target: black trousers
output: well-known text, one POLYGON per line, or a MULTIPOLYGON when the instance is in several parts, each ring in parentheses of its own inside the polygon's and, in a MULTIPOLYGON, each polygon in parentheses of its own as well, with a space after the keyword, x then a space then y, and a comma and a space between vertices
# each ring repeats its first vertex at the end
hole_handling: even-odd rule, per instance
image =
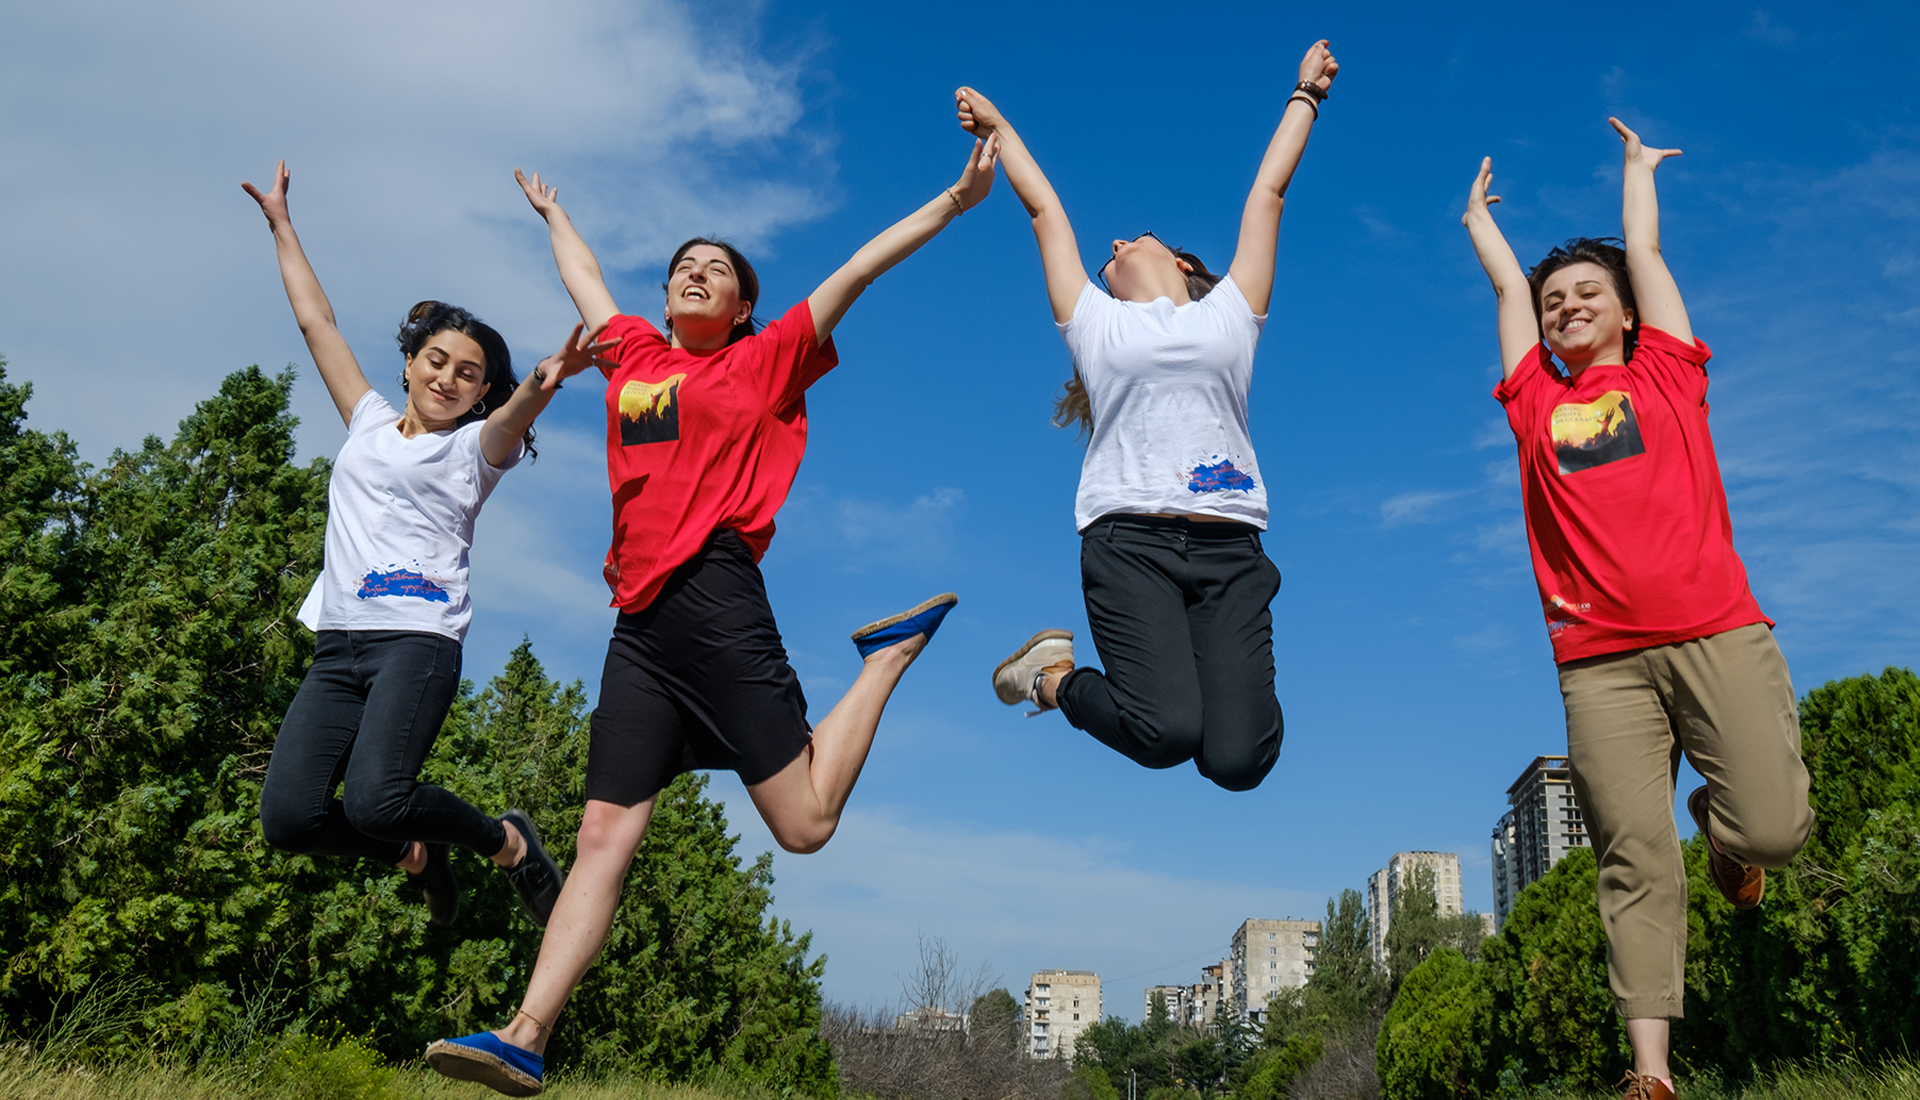
POLYGON ((265 839, 276 848, 304 854, 361 857, 397 864, 412 841, 457 844, 489 857, 505 843, 504 826, 446 790, 417 780, 458 688, 462 659, 460 642, 427 632, 323 630, 319 632, 314 658, 276 738, 263 788, 260 813, 265 839), (344 780, 344 799, 334 797, 344 780))
POLYGON ((1082 537, 1082 577, 1087 611, 1095 645, 1105 671, 1079 667, 1061 683, 1057 699, 1068 722, 1131 759, 1150 768, 1170 768, 1192 759, 1203 776, 1229 791, 1256 787, 1275 765, 1283 735, 1283 717, 1276 695, 1270 603, 1279 590, 1280 573, 1262 551, 1258 532, 1247 525, 1128 515, 1098 521, 1082 537))

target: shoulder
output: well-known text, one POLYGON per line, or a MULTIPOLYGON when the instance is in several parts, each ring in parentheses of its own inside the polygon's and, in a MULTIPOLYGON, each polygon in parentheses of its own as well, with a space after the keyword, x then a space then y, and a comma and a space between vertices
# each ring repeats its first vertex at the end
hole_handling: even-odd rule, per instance
POLYGON ((399 419, 399 412, 378 391, 370 387, 355 405, 348 423, 348 430, 350 436, 375 428, 388 426, 399 419))
POLYGON ((617 338, 621 342, 611 350, 610 357, 619 362, 626 362, 629 357, 639 353, 656 351, 667 346, 667 339, 659 329, 646 319, 635 315, 617 314, 609 322, 601 337, 604 340, 617 338))
POLYGON ((1504 405, 1510 405, 1524 395, 1537 391, 1552 379, 1544 360, 1546 353, 1545 345, 1535 344, 1521 361, 1510 376, 1503 379, 1494 389, 1493 396, 1504 405))
POLYGON ((1697 366, 1704 366, 1712 354, 1707 345, 1696 337, 1692 343, 1687 343, 1660 329, 1642 324, 1635 350, 1635 359, 1639 360, 1642 355, 1679 360, 1697 366))
POLYGON ((1082 327, 1123 308, 1122 304, 1097 287, 1093 280, 1088 279, 1084 284, 1075 304, 1073 314, 1065 321, 1056 322, 1056 326, 1064 335, 1073 332, 1076 326, 1082 327))

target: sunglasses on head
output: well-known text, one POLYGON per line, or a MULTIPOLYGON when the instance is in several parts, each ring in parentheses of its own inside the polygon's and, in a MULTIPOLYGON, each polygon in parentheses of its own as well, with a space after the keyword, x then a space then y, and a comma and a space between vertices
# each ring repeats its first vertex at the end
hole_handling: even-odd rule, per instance
MULTIPOLYGON (((1133 238, 1129 243, 1134 243, 1144 239, 1151 238, 1178 258, 1181 250, 1167 244, 1151 231, 1147 231, 1133 238)), ((1100 285, 1111 294, 1111 290, 1106 281, 1105 272, 1112 263, 1115 257, 1111 254, 1096 272, 1096 278, 1100 285)))

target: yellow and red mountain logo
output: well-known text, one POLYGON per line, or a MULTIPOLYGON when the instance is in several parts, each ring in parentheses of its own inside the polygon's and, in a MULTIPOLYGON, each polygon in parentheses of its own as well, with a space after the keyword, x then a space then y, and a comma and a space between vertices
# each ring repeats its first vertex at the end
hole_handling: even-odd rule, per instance
POLYGON ((679 436, 679 389, 686 377, 686 373, 679 373, 657 382, 629 380, 619 392, 618 406, 622 446, 678 440, 679 436))
POLYGON ((1571 403, 1555 406, 1551 419, 1551 434, 1561 475, 1574 473, 1645 453, 1645 448, 1633 411, 1629 395, 1623 391, 1608 391, 1593 402, 1582 404, 1571 403))

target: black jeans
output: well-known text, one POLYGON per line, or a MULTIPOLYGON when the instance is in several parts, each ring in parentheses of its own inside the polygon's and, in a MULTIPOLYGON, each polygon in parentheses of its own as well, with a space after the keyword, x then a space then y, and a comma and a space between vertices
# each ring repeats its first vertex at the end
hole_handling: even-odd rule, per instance
POLYGON ((1089 624, 1105 672, 1078 668, 1061 683, 1057 700, 1068 722, 1144 766, 1165 769, 1193 759, 1201 774, 1225 789, 1239 791, 1255 788, 1275 765, 1283 735, 1283 717, 1276 695, 1270 603, 1279 590, 1280 574, 1261 549, 1258 532, 1246 525, 1127 515, 1098 521, 1082 537, 1082 577, 1089 624))
POLYGON ((319 632, 314 658, 275 741, 262 794, 260 814, 264 836, 274 847, 303 854, 363 857, 389 863, 400 862, 412 841, 459 844, 487 857, 497 853, 505 842, 504 825, 441 788, 416 780, 458 688, 462 659, 460 642, 426 632, 324 630, 319 632), (344 800, 333 796, 344 780, 344 800))

